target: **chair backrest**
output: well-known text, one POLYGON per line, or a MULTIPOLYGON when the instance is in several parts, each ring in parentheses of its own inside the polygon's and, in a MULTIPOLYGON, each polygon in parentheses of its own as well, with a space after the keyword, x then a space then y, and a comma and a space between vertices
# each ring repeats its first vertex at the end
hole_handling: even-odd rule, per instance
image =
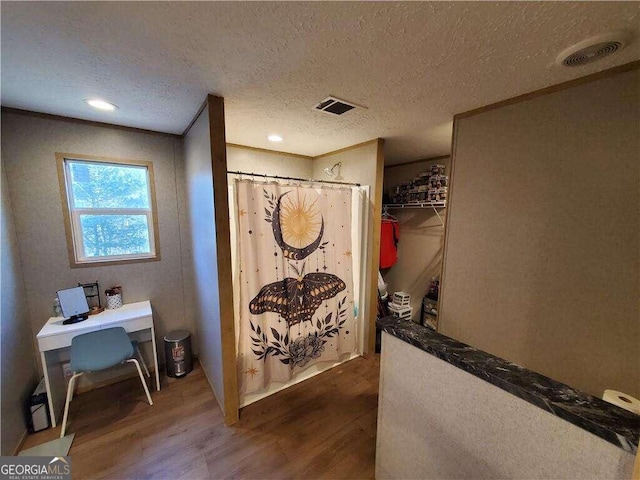
POLYGON ((130 340, 124 328, 120 327, 115 327, 75 336, 72 340, 71 353, 71 369, 75 372, 97 371, 115 366, 125 361, 133 356, 134 351, 130 340))

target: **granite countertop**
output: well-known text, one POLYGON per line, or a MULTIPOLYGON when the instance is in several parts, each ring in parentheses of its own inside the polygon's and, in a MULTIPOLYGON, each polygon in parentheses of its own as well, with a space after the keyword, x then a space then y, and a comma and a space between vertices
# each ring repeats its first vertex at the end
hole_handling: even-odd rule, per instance
POLYGON ((640 434, 640 416, 530 370, 457 341, 416 323, 394 317, 386 317, 377 321, 378 328, 428 353, 494 385, 575 425, 580 427, 633 454, 637 452, 640 434))

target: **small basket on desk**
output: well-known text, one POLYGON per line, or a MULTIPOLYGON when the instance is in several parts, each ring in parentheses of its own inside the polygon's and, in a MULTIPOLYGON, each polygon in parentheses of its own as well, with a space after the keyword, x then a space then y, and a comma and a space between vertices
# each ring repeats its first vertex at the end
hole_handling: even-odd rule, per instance
POLYGON ((121 287, 114 287, 105 291, 106 301, 106 309, 115 309, 123 307, 122 295, 122 291, 121 287))

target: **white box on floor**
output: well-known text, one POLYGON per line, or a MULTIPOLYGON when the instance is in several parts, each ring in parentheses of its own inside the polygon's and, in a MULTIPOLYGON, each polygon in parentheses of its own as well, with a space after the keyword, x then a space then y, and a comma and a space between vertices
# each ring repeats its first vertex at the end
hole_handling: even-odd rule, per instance
POLYGON ((44 378, 42 378, 29 400, 29 417, 28 428, 30 432, 36 432, 50 428, 47 393, 44 378))

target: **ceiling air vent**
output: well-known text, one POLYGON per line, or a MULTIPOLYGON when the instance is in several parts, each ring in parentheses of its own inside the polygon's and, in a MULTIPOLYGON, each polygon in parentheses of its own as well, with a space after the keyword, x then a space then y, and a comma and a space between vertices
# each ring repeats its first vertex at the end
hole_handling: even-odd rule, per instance
POLYGON ((330 96, 325 99, 313 107, 313 109, 325 113, 333 115, 342 115, 356 108, 363 108, 355 104, 330 96))
POLYGON ((628 43, 624 33, 617 32, 597 36, 586 40, 572 46, 562 51, 557 57, 556 62, 559 65, 572 67, 575 66, 581 66, 596 61, 621 49, 628 43))

